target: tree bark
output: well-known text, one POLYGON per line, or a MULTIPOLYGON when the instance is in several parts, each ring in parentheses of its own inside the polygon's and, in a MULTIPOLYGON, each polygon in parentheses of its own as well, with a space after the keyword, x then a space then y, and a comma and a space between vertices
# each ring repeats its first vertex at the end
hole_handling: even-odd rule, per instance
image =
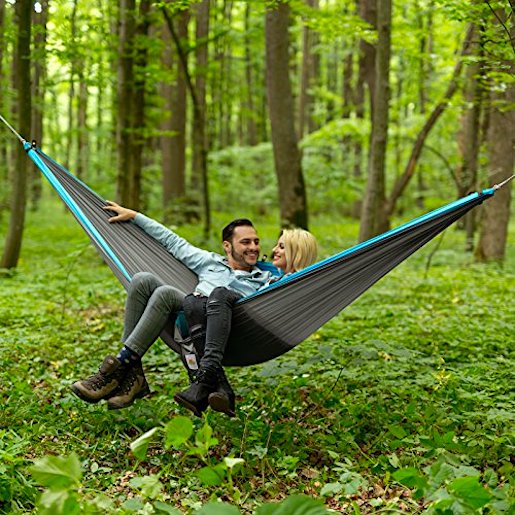
POLYGON ((246 122, 246 144, 252 146, 256 145, 258 142, 256 120, 254 96, 253 64, 252 59, 251 48, 252 48, 249 36, 250 30, 250 23, 251 7, 249 3, 246 3, 245 12, 245 35, 244 39, 245 49, 245 75, 247 95, 246 96, 246 111, 245 116, 246 122))
POLYGON ((390 90, 389 81, 391 38, 391 0, 381 0, 378 4, 377 18, 378 34, 378 39, 376 52, 374 104, 372 124, 372 129, 369 159, 367 188, 365 194, 362 210, 359 239, 363 241, 385 230, 387 221, 384 216, 385 192, 385 173, 387 140, 389 116, 389 104, 390 90))
MULTIPOLYGON (((40 1, 41 9, 40 13, 33 12, 34 40, 33 72, 32 92, 33 106, 31 126, 32 128, 31 134, 33 138, 39 146, 43 146, 43 125, 44 91, 43 84, 46 77, 46 52, 47 32, 48 10, 49 10, 48 1, 40 1)), ((36 210, 42 193, 42 177, 38 170, 32 167, 33 173, 29 174, 31 206, 31 210, 36 210)))
POLYGON ((79 91, 77 107, 77 118, 78 122, 77 133, 77 167, 76 172, 78 177, 86 177, 86 172, 88 168, 88 137, 87 120, 88 98, 88 93, 87 86, 84 74, 86 63, 83 61, 83 68, 79 71, 78 76, 79 91))
MULTIPOLYGON (((208 60, 208 53, 209 49, 208 45, 209 29, 210 0, 202 0, 196 7, 196 64, 195 87, 200 108, 204 114, 206 111, 206 83, 208 60)), ((203 135, 198 133, 195 129, 195 121, 192 132, 193 148, 191 182, 191 186, 192 190, 197 192, 202 191, 202 153, 208 146, 207 141, 199 141, 200 136, 206 138, 205 130, 203 135)))
MULTIPOLYGON (((459 186, 458 197, 460 198, 477 187, 477 174, 480 139, 480 122, 482 97, 479 76, 481 68, 478 62, 473 62, 468 65, 465 71, 465 79, 463 95, 465 103, 465 109, 461 117, 461 126, 458 135, 458 150, 460 157, 460 162, 456 174, 459 186)), ((472 210, 465 215, 463 222, 466 232, 466 250, 472 253, 474 245, 474 239, 476 210, 472 210)), ((470 47, 470 55, 479 55, 480 47, 475 40, 470 47)), ((478 31, 474 30, 472 38, 477 41, 478 31)))
POLYGON ((305 187, 297 138, 294 125, 294 117, 293 98, 289 74, 289 37, 288 33, 290 9, 288 4, 282 2, 267 11, 265 21, 268 107, 271 125, 274 160, 276 173, 278 180, 281 222, 281 226, 295 226, 307 228, 308 222, 308 214, 305 187))
MULTIPOLYGON (((16 105, 17 115, 17 125, 21 134, 26 135, 31 134, 31 94, 30 77, 31 13, 33 4, 32 0, 17 0, 15 7, 15 13, 17 21, 17 39, 13 65, 14 89, 17 93, 16 105)), ((14 173, 12 179, 11 206, 11 215, 4 250, 0 264, 0 268, 16 268, 19 259, 22 242, 25 218, 27 171, 29 162, 25 153, 20 151, 16 153, 14 173)))
POLYGON ((183 67, 184 74, 192 102, 194 123, 194 130, 198 135, 198 141, 203 143, 200 154, 200 161, 202 176, 202 187, 204 215, 204 238, 208 240, 211 226, 211 219, 208 176, 208 166, 207 161, 208 155, 207 140, 205 136, 206 125, 205 122, 205 113, 203 107, 200 103, 188 68, 186 55, 174 26, 173 22, 165 6, 162 6, 162 11, 176 47, 179 58, 183 67))
POLYGON ((73 137, 74 130, 73 123, 74 116, 73 113, 73 108, 75 97, 75 79, 78 65, 77 58, 74 53, 76 50, 76 46, 75 42, 76 38, 76 24, 78 0, 73 0, 73 6, 71 16, 70 27, 71 35, 70 33, 69 49, 71 49, 70 72, 68 100, 68 124, 64 163, 65 168, 70 169, 71 167, 71 158, 74 138, 73 137))
MULTIPOLYGON (((489 186, 500 183, 510 177, 513 173, 515 158, 513 150, 515 143, 515 111, 512 107, 515 102, 515 86, 508 82, 505 89, 497 88, 491 90, 487 141, 489 166, 489 186)), ((482 207, 480 237, 475 252, 476 259, 482 261, 503 261, 505 257, 510 213, 512 180, 511 183, 498 190, 493 198, 487 201, 482 207)), ((515 72, 515 66, 513 60, 502 63, 513 76, 515 72)), ((496 14, 496 25, 501 20, 506 21, 506 14, 499 9, 496 14)), ((513 23, 510 31, 511 41, 515 41, 515 27, 513 23)))
POLYGON ((386 204, 385 215, 388 220, 394 212, 398 200, 403 193, 410 181, 414 173, 426 139, 432 129, 446 108, 450 99, 452 98, 458 87, 458 81, 461 71, 463 62, 462 57, 467 51, 471 41, 472 31, 473 26, 471 24, 468 29, 464 40, 460 57, 455 66, 451 80, 441 102, 438 103, 429 116, 418 135, 411 153, 410 157, 402 175, 396 181, 386 204))

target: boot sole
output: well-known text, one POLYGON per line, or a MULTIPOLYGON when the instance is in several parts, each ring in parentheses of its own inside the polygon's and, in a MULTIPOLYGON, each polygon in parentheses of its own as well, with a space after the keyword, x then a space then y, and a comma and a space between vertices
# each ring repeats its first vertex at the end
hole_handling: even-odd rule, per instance
POLYGON ((148 384, 140 390, 129 402, 118 404, 113 404, 108 398, 107 404, 108 410, 124 409, 132 405, 136 399, 143 398, 151 393, 148 384))
POLYGON ((232 418, 236 415, 233 409, 231 409, 227 396, 215 392, 210 394, 208 399, 209 405, 214 411, 221 412, 227 415, 232 418))
MULTIPOLYGON (((84 401, 91 404, 95 404, 108 397, 112 392, 110 392, 101 397, 97 398, 99 399, 94 399, 85 395, 82 391, 73 384, 70 387, 71 391, 79 398, 84 401)), ((116 387, 112 389, 114 390, 116 387)))
POLYGON ((186 408, 192 412, 198 417, 202 418, 202 411, 199 410, 196 406, 180 396, 180 394, 176 393, 173 398, 180 405, 186 408))

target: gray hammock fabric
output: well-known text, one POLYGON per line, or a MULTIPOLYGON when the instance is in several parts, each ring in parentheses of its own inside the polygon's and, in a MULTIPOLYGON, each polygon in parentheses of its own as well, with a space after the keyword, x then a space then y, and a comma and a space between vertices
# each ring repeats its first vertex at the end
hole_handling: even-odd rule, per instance
MULTIPOLYGON (((470 210, 494 194, 493 188, 470 195, 313 265, 239 301, 233 311, 233 327, 224 359, 224 366, 246 366, 270 360, 288 351, 303 341, 352 302, 388 272, 470 210)), ((35 146, 24 143, 27 153, 50 182, 87 233, 110 268, 126 289, 133 274, 142 271, 152 272, 163 280, 187 293, 194 291, 197 277, 155 240, 133 223, 110 224, 106 221, 111 215, 102 209, 106 201, 35 146)), ((177 340, 175 328, 171 324, 160 336, 175 352, 180 352, 180 344, 177 340)))

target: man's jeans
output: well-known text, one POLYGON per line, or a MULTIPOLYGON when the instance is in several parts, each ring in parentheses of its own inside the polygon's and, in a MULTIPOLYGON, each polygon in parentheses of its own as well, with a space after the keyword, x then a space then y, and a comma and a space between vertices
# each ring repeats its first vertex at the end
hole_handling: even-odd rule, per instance
POLYGON ((182 309, 185 295, 180 290, 165 284, 158 278, 151 273, 143 272, 134 275, 129 286, 125 310, 124 329, 122 340, 126 346, 141 357, 157 339, 167 323, 168 319, 182 309))

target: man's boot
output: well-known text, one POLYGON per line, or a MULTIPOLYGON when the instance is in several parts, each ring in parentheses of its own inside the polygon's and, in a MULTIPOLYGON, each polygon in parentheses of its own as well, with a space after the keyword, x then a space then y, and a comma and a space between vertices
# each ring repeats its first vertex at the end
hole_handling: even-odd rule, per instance
POLYGON ((209 405, 213 410, 224 413, 230 417, 235 417, 235 394, 227 378, 223 369, 220 369, 218 376, 218 386, 217 390, 209 395, 208 400, 209 405))
POLYGON ((196 416, 201 417, 208 405, 208 398, 210 394, 216 391, 218 382, 218 369, 203 368, 201 367, 195 376, 195 378, 189 388, 182 392, 177 392, 174 396, 174 400, 181 405, 193 412, 196 416))
POLYGON ((128 365, 127 374, 119 386, 107 400, 108 410, 125 408, 133 404, 136 399, 144 397, 150 393, 150 389, 144 375, 142 364, 140 360, 135 360, 128 365))
POLYGON ((71 390, 81 399, 90 403, 96 403, 103 399, 108 397, 121 383, 128 370, 113 356, 107 356, 101 365, 98 373, 91 376, 86 379, 78 381, 71 385, 71 390))

